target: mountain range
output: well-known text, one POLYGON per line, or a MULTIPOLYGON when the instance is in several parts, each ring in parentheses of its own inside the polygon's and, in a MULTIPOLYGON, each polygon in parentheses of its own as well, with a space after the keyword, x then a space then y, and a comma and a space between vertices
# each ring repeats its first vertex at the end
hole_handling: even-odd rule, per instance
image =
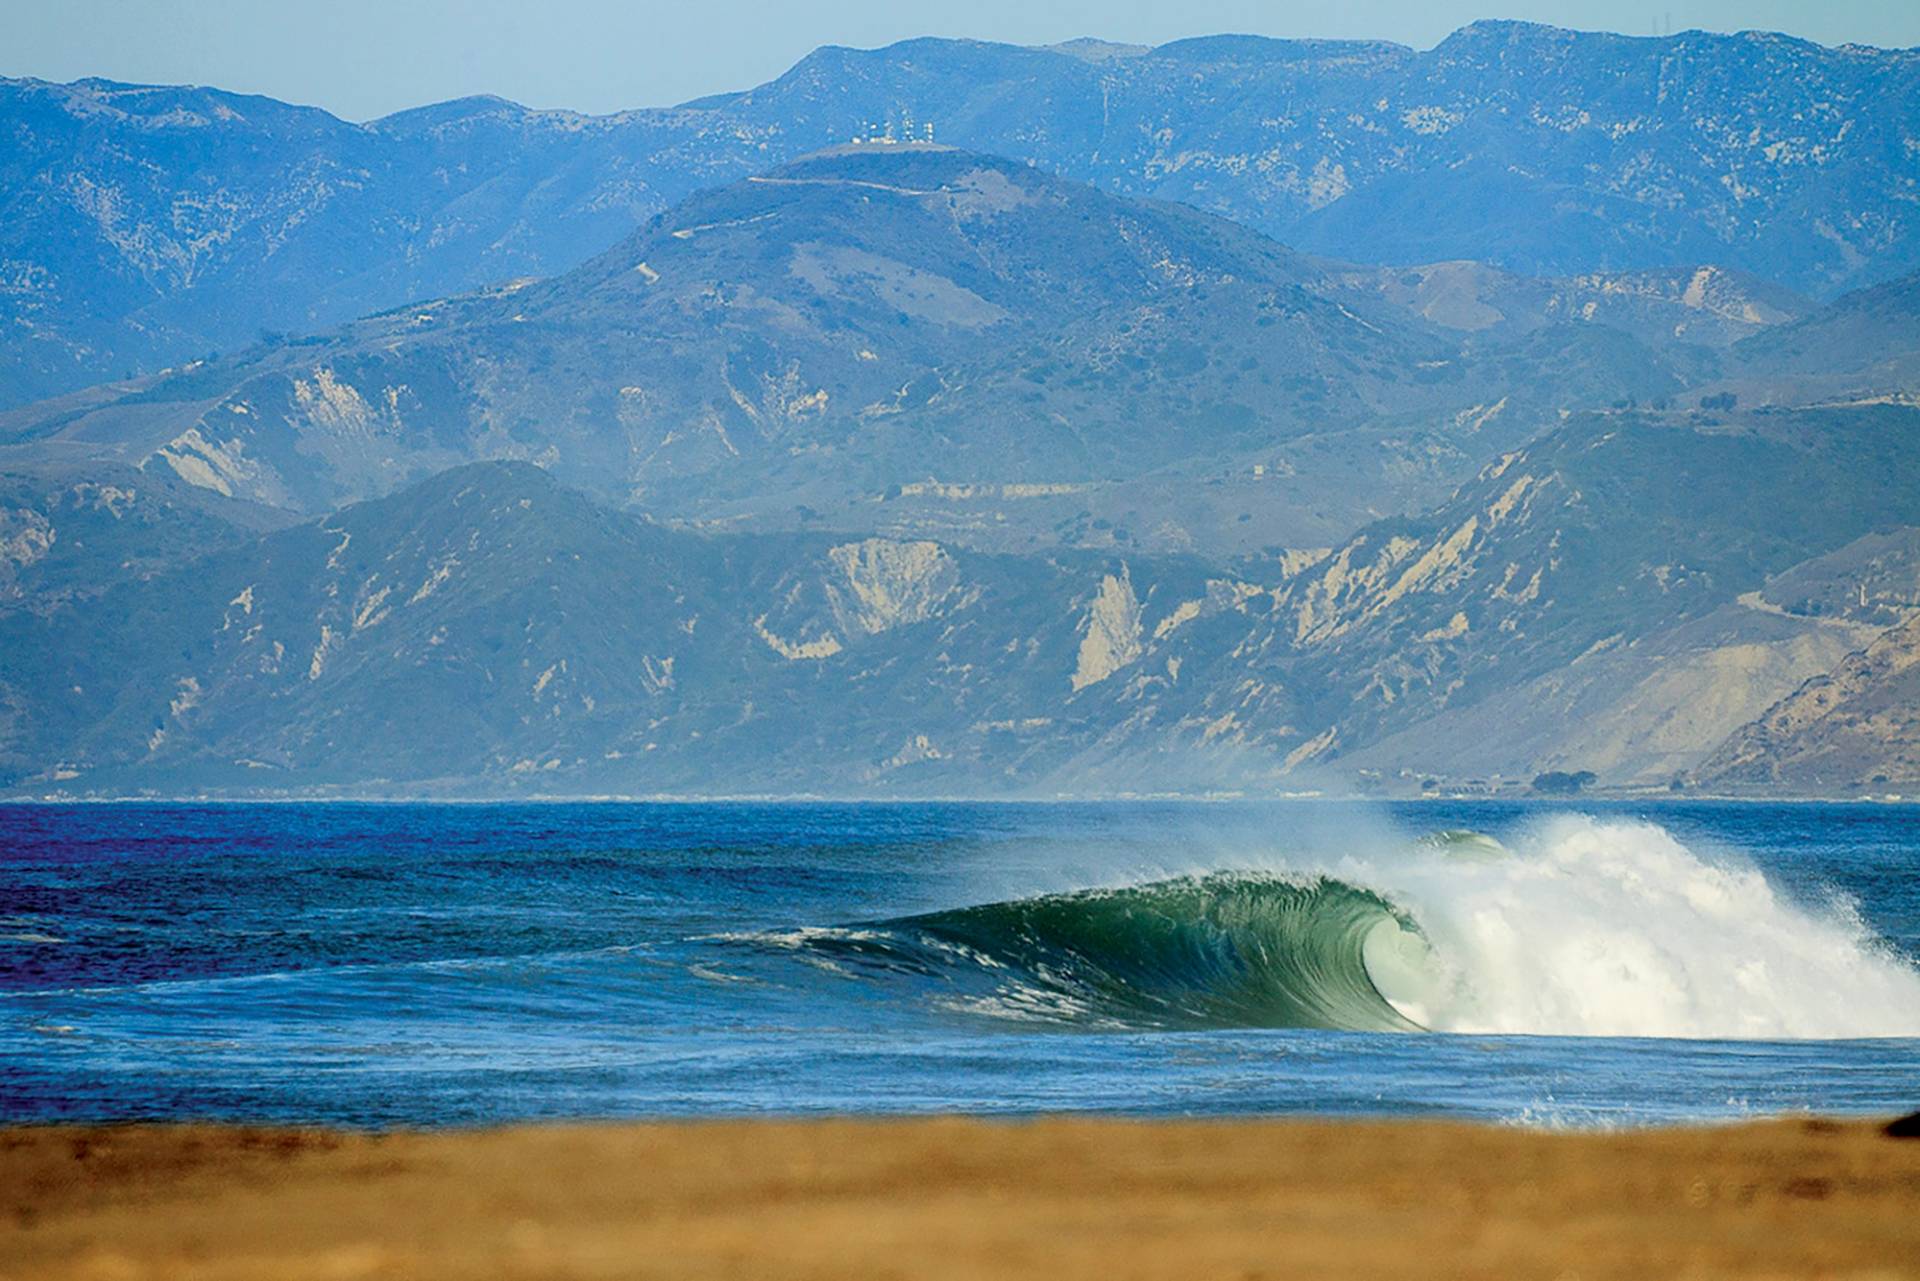
MULTIPOLYGON (((127 160, 154 186, 109 200, 123 241, 208 274, 80 307, 103 352, 132 332, 171 364, 0 410, 0 789, 22 794, 1060 794, 1242 790, 1509 790, 1548 770, 1624 788, 1850 795, 1920 785, 1913 673, 1920 653, 1920 286, 1900 224, 1919 154, 1851 151, 1911 127, 1884 105, 1905 90, 1907 55, 1744 36, 1640 41, 1477 23, 1434 50, 1221 39, 1144 50, 1084 43, 1041 51, 928 40, 863 54, 825 49, 771 87, 668 111, 594 120, 471 101, 364 125, 217 92, 11 85, 39 111, 45 176, 127 160), (1714 201, 1672 186, 1659 215, 1593 202, 1628 142, 1651 155, 1729 104, 1753 66, 1820 79, 1829 106, 1838 143, 1761 193, 1773 216, 1697 238, 1714 201), (1460 121, 1417 116, 1390 164, 1377 120, 1342 143, 1352 187, 1309 209, 1274 160, 1151 162, 1194 130, 1335 138, 1333 104, 1357 85, 1389 106, 1454 85, 1460 121), (326 171, 259 253, 257 204, 184 258, 129 211, 239 164, 268 186, 296 171, 275 148, 346 146, 359 169, 326 171), (1888 208, 1866 250, 1829 269, 1792 236, 1873 190, 1888 208), (933 102, 941 133, 1001 137, 1012 156, 927 141, 900 117, 933 102), (1458 239, 1408 239, 1408 183, 1458 239), (1650 114, 1603 146, 1587 133, 1651 93, 1650 114), (1549 89, 1587 117, 1539 139, 1549 89), (405 136, 439 177, 373 158, 405 136), (1155 150, 1122 146, 1158 110, 1155 150), (622 149, 645 127, 656 149, 643 165, 622 149), (167 355, 188 334, 231 350, 167 355), (224 339, 189 315, 217 305, 224 339), (209 150, 167 157, 177 132, 209 150)), ((35 254, 82 252, 90 231, 52 216, 26 181, 6 233, 35 254)), ((57 311, 24 309, 12 337, 44 355, 57 311)), ((100 284, 124 261, 95 248, 82 275, 100 284)))
POLYGON ((1333 259, 1401 266, 1470 259, 1529 276, 1563 277, 1717 264, 1823 299, 1920 268, 1914 216, 1920 52, 1820 45, 1762 32, 1638 38, 1480 21, 1424 52, 1386 43, 1210 37, 1149 48, 1084 41, 1044 49, 925 38, 870 51, 825 47, 762 87, 680 105, 595 117, 467 98, 355 125, 310 108, 201 88, 0 80, 0 114, 11 144, 0 158, 0 407, 250 344, 265 332, 310 333, 382 308, 571 269, 698 189, 737 180, 873 131, 937 127, 938 140, 1027 162, 1119 195, 1182 201, 1333 259))

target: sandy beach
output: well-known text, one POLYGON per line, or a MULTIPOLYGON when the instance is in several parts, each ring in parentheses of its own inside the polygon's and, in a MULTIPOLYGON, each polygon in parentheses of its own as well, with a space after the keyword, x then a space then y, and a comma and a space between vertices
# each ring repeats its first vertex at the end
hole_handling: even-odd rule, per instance
POLYGON ((0 1132, 0 1274, 9 1278, 936 1277, 1495 1277, 1920 1277, 1920 1142, 1886 1137, 1877 1123, 1788 1120, 1721 1128, 1573 1135, 1428 1122, 1141 1122, 1077 1119, 1001 1122, 935 1119, 613 1124, 377 1135, 220 1127, 26 1127, 0 1132))

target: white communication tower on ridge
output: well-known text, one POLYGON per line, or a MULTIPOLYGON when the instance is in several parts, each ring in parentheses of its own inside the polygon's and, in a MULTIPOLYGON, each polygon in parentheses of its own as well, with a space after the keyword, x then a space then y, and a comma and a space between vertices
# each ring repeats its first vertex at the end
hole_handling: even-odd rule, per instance
POLYGON ((869 121, 858 130, 850 140, 851 145, 895 146, 923 142, 929 144, 934 143, 935 127, 931 120, 916 122, 910 110, 902 110, 897 118, 890 116, 879 122, 869 121))

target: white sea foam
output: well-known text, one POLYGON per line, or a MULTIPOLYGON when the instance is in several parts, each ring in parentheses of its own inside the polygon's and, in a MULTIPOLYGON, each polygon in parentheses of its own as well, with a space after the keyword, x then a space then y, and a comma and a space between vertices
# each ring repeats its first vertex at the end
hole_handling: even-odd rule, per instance
POLYGON ((1920 974, 1880 943, 1844 901, 1813 907, 1785 896, 1758 870, 1739 861, 1703 856, 1652 823, 1564 816, 1545 821, 1516 842, 1508 859, 1455 859, 1433 851, 1412 859, 1357 860, 1342 874, 1376 889, 1410 912, 1434 951, 1426 990, 1410 991, 1403 971, 1382 986, 1405 1012, 1433 1030, 1460 1032, 1746 1039, 1897 1037, 1920 1035, 1920 974))

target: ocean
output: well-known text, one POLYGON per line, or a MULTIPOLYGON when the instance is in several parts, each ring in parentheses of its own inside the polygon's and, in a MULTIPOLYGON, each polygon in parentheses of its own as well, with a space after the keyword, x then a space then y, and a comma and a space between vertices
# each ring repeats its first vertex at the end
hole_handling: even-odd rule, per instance
POLYGON ((1432 1115, 1555 1127, 1643 1125, 1791 1112, 1888 1113, 1920 1107, 1920 807, 1845 804, 1268 803, 126 804, 0 806, 0 1122, 169 1118, 425 1127, 566 1118, 843 1113, 1432 1115))

